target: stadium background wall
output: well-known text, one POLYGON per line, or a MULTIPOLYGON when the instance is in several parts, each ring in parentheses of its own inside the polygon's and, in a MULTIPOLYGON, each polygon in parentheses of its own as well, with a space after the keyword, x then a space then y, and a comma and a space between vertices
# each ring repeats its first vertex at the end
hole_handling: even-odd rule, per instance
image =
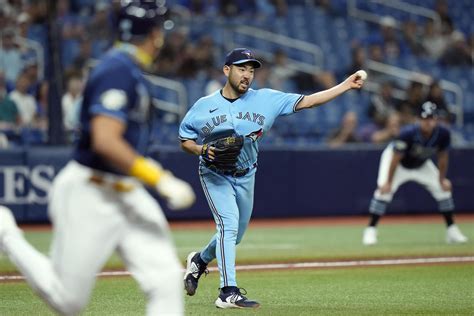
MULTIPOLYGON (((256 183, 254 218, 273 218, 367 214, 368 205, 376 184, 377 172, 381 149, 353 149, 331 150, 326 149, 304 150, 269 149, 261 150, 256 183)), ((0 150, 0 204, 11 207, 20 222, 47 222, 46 202, 48 189, 54 176, 67 161, 70 153, 70 147, 33 147, 28 149, 0 150)), ((189 210, 182 212, 171 212, 165 209, 168 218, 172 220, 210 219, 211 215, 200 186, 197 171, 197 159, 176 149, 166 149, 157 154, 164 165, 174 171, 176 175, 190 182, 195 188, 198 198, 196 204, 189 210)), ((448 177, 453 181, 456 212, 463 213, 474 212, 474 148, 451 149, 448 177)), ((400 189, 388 211, 389 214, 428 213, 435 213, 437 208, 436 203, 427 192, 416 185, 409 183, 400 189)))

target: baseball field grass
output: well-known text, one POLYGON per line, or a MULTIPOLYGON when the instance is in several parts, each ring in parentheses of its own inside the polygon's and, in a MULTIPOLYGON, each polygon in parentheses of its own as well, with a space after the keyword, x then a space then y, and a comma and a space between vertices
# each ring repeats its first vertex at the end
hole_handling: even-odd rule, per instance
MULTIPOLYGON (((289 266, 285 269, 263 269, 237 272, 239 285, 248 291, 248 297, 259 300, 262 305, 260 309, 253 311, 219 310, 214 307, 219 285, 218 273, 214 270, 200 282, 197 294, 193 297, 186 297, 186 315, 220 315, 224 314, 270 315, 474 315, 474 262, 439 264, 415 264, 336 267, 293 269, 289 266)), ((440 257, 474 257, 474 223, 472 219, 459 222, 460 229, 469 237, 469 242, 461 245, 447 245, 444 241, 445 229, 441 223, 425 222, 419 219, 411 223, 383 223, 379 229, 379 244, 367 248, 360 243, 363 225, 355 224, 307 225, 251 226, 237 252, 238 266, 258 264, 316 262, 332 262, 363 261, 370 259, 425 258, 440 257)), ((90 303, 83 315, 139 315, 145 312, 145 300, 136 283, 130 276, 99 278, 90 303)), ((0 257, 0 315, 52 315, 47 306, 33 294, 24 281, 1 281, 1 275, 18 274, 5 257, 0 257)), ((199 228, 177 228, 172 230, 180 258, 185 258, 188 252, 200 249, 213 234, 213 227, 199 228)), ((39 249, 47 253, 51 236, 49 231, 28 231, 25 236, 39 249)), ((105 269, 119 269, 123 266, 117 256, 112 256, 105 269)))

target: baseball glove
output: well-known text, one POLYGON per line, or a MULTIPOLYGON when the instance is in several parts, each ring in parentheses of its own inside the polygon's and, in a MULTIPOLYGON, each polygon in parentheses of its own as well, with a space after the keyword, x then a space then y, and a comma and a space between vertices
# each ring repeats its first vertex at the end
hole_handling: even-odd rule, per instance
POLYGON ((240 153, 243 146, 244 140, 244 136, 231 135, 233 136, 222 137, 209 142, 203 145, 201 155, 204 159, 208 165, 212 165, 216 168, 222 170, 235 170, 236 168, 237 159, 240 153), (214 147, 214 159, 211 160, 209 157, 209 151, 210 147, 214 147))

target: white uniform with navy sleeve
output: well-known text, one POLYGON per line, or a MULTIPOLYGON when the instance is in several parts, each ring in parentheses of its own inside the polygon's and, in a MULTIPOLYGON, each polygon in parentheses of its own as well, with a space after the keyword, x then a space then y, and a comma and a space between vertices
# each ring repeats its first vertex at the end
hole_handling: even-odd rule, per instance
POLYGON ((150 138, 150 99, 147 84, 138 66, 128 53, 120 50, 112 50, 92 72, 85 89, 80 119, 81 134, 72 159, 55 179, 50 194, 49 214, 54 226, 54 238, 51 248, 51 259, 39 253, 21 238, 10 238, 6 246, 10 257, 17 265, 34 289, 56 310, 64 314, 75 314, 87 305, 96 276, 112 253, 116 250, 147 297, 147 315, 183 315, 184 308, 181 284, 182 268, 174 248, 166 219, 158 203, 137 180, 120 173, 91 149, 90 127, 91 119, 96 115, 107 115, 122 121, 126 126, 124 137, 137 152, 144 154, 150 138))
POLYGON ((448 150, 450 145, 450 134, 449 130, 439 124, 435 129, 429 139, 425 139, 422 135, 419 125, 415 124, 403 128, 399 136, 396 140, 389 144, 382 154, 379 169, 377 183, 380 188, 387 181, 389 168, 393 155, 393 150, 403 153, 403 157, 396 169, 393 177, 392 186, 392 192, 385 194, 381 194, 378 189, 374 193, 369 209, 371 213, 382 215, 385 213, 387 206, 391 201, 393 196, 401 185, 409 181, 413 181, 418 183, 427 189, 438 203, 440 212, 454 210, 454 205, 451 192, 443 190, 439 182, 439 170, 430 158, 438 152, 448 150))
POLYGON ((236 175, 224 175, 213 171, 206 167, 202 159, 199 165, 199 175, 204 192, 216 223, 217 233, 200 253, 202 261, 208 263, 216 257, 220 273, 220 287, 237 286, 235 272, 235 247, 241 241, 250 219, 253 207, 255 177, 258 155, 258 141, 271 127, 278 116, 294 113, 296 106, 303 96, 298 94, 291 94, 269 89, 256 90, 250 89, 237 100, 229 100, 223 97, 219 91, 200 99, 192 106, 180 125, 179 136, 181 140, 191 139, 200 142, 204 139, 229 132, 245 136, 242 150, 238 158, 236 175))

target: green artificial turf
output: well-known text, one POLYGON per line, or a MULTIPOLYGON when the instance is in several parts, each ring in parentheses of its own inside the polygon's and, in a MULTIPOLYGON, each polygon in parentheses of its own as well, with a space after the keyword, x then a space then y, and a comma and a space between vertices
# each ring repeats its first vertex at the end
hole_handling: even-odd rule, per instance
MULTIPOLYGON (((215 308, 214 301, 217 296, 218 274, 214 272, 201 281, 197 294, 193 297, 185 297, 186 315, 243 315, 409 315, 472 315, 474 311, 474 266, 470 264, 452 264, 444 265, 331 269, 321 269, 239 272, 240 286, 247 288, 249 298, 260 300, 262 307, 253 311, 229 310, 225 311, 215 308)), ((83 315, 137 315, 144 314, 145 306, 144 298, 133 279, 126 277, 119 278, 104 278, 99 280, 90 303, 83 315)), ((52 315, 45 304, 35 297, 25 283, 8 283, 0 285, 0 315, 52 315)))
MULTIPOLYGON (((474 315, 474 265, 470 263, 460 264, 413 266, 390 266, 384 267, 256 271, 238 271, 239 285, 247 289, 249 298, 259 299, 263 307, 254 313, 260 315, 474 315)), ((411 224, 381 224, 379 230, 379 244, 368 248, 361 244, 363 226, 352 225, 336 226, 250 228, 237 249, 237 264, 318 261, 349 259, 439 256, 474 255, 474 222, 459 223, 461 230, 469 237, 469 242, 462 245, 448 245, 444 242, 445 230, 442 224, 415 223, 411 224)), ((144 298, 137 285, 130 277, 99 278, 91 301, 83 315, 144 315, 145 305, 144 298)), ((52 315, 46 305, 34 295, 24 281, 16 282, 0 282, 0 315, 52 315)), ((213 272, 201 282, 197 296, 186 298, 186 315, 254 314, 249 311, 219 311, 213 305, 218 293, 218 272, 213 272)), ((180 258, 184 261, 188 251, 200 250, 214 233, 212 229, 175 229, 173 234, 180 258)), ((51 232, 26 231, 25 236, 41 252, 48 253, 51 232)), ((15 267, 4 257, 0 257, 0 274, 17 273, 15 267)), ((108 262, 106 268, 120 268, 123 264, 115 254, 108 262)))

